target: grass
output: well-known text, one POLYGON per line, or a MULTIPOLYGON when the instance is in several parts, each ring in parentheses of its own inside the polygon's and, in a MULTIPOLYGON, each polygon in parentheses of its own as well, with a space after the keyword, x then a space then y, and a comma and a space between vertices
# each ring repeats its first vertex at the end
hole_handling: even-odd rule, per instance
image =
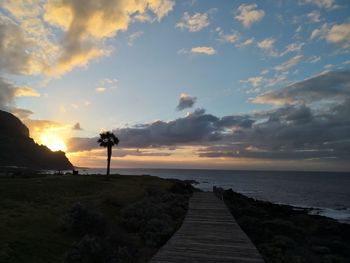
MULTIPOLYGON (((63 231, 59 224, 62 217, 78 203, 86 209, 97 212, 103 219, 108 226, 108 233, 115 233, 119 236, 125 236, 138 251, 136 256, 130 262, 146 262, 158 247, 148 247, 139 232, 126 226, 121 212, 134 203, 139 203, 150 195, 155 196, 160 196, 170 192, 175 183, 170 181, 148 176, 113 176, 107 180, 102 176, 53 176, 26 178, 14 178, 2 175, 0 181, 0 262, 31 263, 63 262, 67 252, 72 248, 72 244, 79 242, 82 236, 70 231, 63 231)), ((178 228, 179 221, 174 222, 178 228)), ((185 213, 179 217, 180 221, 185 213)), ((89 262, 87 261, 75 261, 79 262, 89 262)), ((184 195, 187 201, 188 196, 184 195)))

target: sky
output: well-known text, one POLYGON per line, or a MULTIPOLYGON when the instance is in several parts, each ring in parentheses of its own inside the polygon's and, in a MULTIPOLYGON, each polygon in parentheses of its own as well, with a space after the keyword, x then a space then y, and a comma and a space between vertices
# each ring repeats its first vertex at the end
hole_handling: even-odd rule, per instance
POLYGON ((348 0, 268 0, 264 1, 188 0, 0 0, 0 109, 12 112, 29 127, 31 136, 37 143, 46 145, 53 150, 64 150, 74 165, 82 167, 104 167, 106 163, 106 150, 97 145, 99 132, 109 130, 118 136, 120 143, 113 151, 112 167, 296 170, 329 170, 350 171, 350 52, 350 4, 348 0))

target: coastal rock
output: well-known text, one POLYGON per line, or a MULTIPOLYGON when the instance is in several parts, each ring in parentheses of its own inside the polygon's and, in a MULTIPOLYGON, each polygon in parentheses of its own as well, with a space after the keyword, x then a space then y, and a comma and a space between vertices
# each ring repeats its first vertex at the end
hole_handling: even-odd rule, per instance
POLYGON ((53 152, 45 146, 36 144, 33 139, 29 137, 29 130, 17 117, 7 112, 0 110, 0 167, 12 166, 29 168, 34 169, 51 169, 58 170, 73 169, 73 166, 65 155, 65 153, 61 151, 53 152))

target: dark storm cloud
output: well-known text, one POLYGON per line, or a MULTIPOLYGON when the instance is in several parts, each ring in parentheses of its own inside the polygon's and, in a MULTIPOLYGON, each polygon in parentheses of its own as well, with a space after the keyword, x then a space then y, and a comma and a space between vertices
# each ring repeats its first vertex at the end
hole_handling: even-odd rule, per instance
POLYGON ((16 97, 27 96, 36 96, 34 97, 40 96, 38 92, 33 89, 29 87, 18 87, 9 82, 5 79, 0 76, 0 110, 2 110, 10 112, 18 117, 18 118, 23 119, 27 119, 33 112, 29 110, 25 109, 17 108, 15 103, 15 99, 16 97))
POLYGON ((315 101, 328 100, 338 100, 345 99, 350 97, 350 70, 345 70, 343 71, 339 71, 327 72, 322 74, 291 85, 276 91, 271 91, 256 97, 253 101, 257 103, 280 105, 294 103, 310 103, 315 101))
MULTIPOLYGON (((275 160, 339 160, 347 162, 350 158, 350 94, 349 89, 350 77, 344 72, 330 72, 318 76, 269 93, 269 100, 288 100, 294 102, 276 108, 245 115, 235 115, 219 117, 207 113, 202 109, 198 109, 184 117, 167 122, 159 121, 148 124, 141 124, 134 127, 118 129, 114 131, 120 139, 120 146, 126 148, 130 147, 139 148, 155 148, 183 146, 183 145, 201 147, 197 152, 198 156, 215 158, 220 157, 233 158, 242 157, 275 160)), ((81 138, 72 138, 72 150, 85 150, 96 148, 96 138, 91 139, 81 138)), ((257 96, 262 97, 267 95, 257 96)))
POLYGON ((90 151, 90 150, 98 148, 98 142, 97 144, 98 138, 98 137, 87 138, 85 137, 72 137, 68 142, 68 151, 74 152, 77 151, 90 151))
POLYGON ((157 121, 139 128, 130 128, 120 129, 115 131, 119 136, 124 145, 132 147, 152 147, 167 146, 179 144, 188 144, 190 143, 197 144, 202 142, 219 140, 219 136, 217 133, 217 124, 220 119, 210 114, 205 114, 202 110, 198 110, 185 117, 168 122, 161 121, 157 121))
POLYGON ((218 120, 217 124, 217 127, 228 128, 238 126, 244 128, 250 128, 254 122, 254 120, 249 116, 248 115, 244 116, 236 116, 232 115, 234 116, 225 116, 218 120))
POLYGON ((209 146, 202 148, 199 152, 199 156, 204 157, 239 157, 273 159, 288 159, 292 160, 305 159, 327 159, 350 160, 350 121, 348 117, 350 114, 350 100, 346 100, 335 106, 320 110, 313 110, 304 104, 300 105, 288 106, 265 112, 255 114, 256 121, 250 129, 243 129, 228 135, 224 138, 225 142, 219 146, 209 146))
POLYGON ((9 107, 13 104, 15 95, 15 87, 11 84, 7 82, 2 78, 0 76, 0 109, 4 110, 8 110, 9 107))
MULTIPOLYGON (((198 109, 182 118, 167 122, 162 121, 158 121, 148 124, 139 125, 131 128, 123 128, 115 130, 114 131, 120 139, 120 147, 138 147, 142 148, 149 147, 156 147, 180 145, 199 145, 222 140, 225 130, 234 127, 250 127, 253 122, 248 116, 228 116, 220 118, 210 114, 206 114, 203 109, 198 109)), ((72 151, 81 150, 88 150, 96 147, 96 138, 87 139, 85 138, 73 138, 69 144, 72 151)))
POLYGON ((23 120, 24 119, 28 119, 33 113, 32 111, 25 109, 17 108, 13 108, 12 110, 11 108, 11 113, 18 117, 18 118, 23 120))
POLYGON ((29 67, 30 57, 26 51, 26 50, 30 45, 29 41, 25 40, 24 35, 20 27, 14 24, 4 20, 1 16, 0 19, 0 70, 7 73, 14 74, 28 73, 29 67))
POLYGON ((183 93, 180 96, 179 102, 176 108, 179 111, 183 110, 187 108, 192 108, 195 103, 197 99, 196 97, 193 97, 183 93))

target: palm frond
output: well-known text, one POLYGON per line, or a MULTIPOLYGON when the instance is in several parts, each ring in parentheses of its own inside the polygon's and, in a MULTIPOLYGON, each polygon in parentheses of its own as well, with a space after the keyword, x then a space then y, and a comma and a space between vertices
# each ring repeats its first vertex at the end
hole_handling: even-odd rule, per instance
POLYGON ((107 132, 100 133, 100 137, 97 142, 98 142, 101 147, 111 147, 115 145, 119 144, 119 140, 115 135, 115 134, 109 131, 105 131, 107 132))

